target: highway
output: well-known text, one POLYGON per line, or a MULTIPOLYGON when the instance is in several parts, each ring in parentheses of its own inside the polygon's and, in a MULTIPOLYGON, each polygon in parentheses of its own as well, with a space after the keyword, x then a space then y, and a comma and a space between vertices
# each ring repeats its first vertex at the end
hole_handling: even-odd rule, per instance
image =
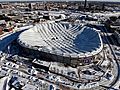
MULTIPOLYGON (((116 55, 114 51, 114 47, 113 49, 114 45, 116 45, 116 43, 109 35, 111 34, 109 34, 107 29, 104 27, 98 27, 103 33, 104 31, 103 35, 104 34, 106 41, 107 42, 109 47, 111 51, 112 57, 113 55, 113 60, 116 64, 118 71, 117 69, 118 72, 116 76, 116 80, 115 78, 112 83, 111 82, 110 86, 107 87, 109 88, 113 88, 117 85, 115 84, 118 84, 120 80, 120 71, 119 73, 120 67, 120 61, 119 63, 116 55), (110 43, 112 40, 113 45, 110 43), (110 37, 109 39, 107 38, 110 37), (107 37, 106 38, 106 36, 107 36, 107 37)), ((106 87, 106 86, 105 85, 105 87, 106 87)))
MULTIPOLYGON (((118 44, 111 36, 110 38, 113 44, 114 45, 111 45, 112 49, 113 47, 114 57, 118 65, 118 76, 116 82, 116 83, 112 86, 116 88, 120 87, 120 61, 115 53, 115 49, 114 48, 116 47, 120 48, 119 46, 119 42, 118 44)), ((107 33, 107 29, 105 29, 106 31, 107 33)))

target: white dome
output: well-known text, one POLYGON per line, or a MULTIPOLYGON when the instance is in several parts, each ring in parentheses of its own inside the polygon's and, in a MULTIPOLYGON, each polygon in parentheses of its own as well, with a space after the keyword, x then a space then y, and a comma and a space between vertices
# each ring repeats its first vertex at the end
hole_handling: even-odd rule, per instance
MULTIPOLYGON (((40 23, 42 24, 37 24, 32 28, 21 33, 18 38, 18 42, 19 42, 21 46, 23 42, 24 43, 24 47, 26 46, 28 49, 31 45, 31 47, 37 47, 39 48, 44 47, 44 51, 46 47, 47 51, 44 52, 50 51, 48 52, 50 52, 63 53, 64 56, 64 53, 70 54, 70 56, 73 56, 77 54, 83 56, 84 53, 86 55, 88 52, 89 54, 89 56, 95 54, 99 53, 101 50, 103 45, 102 44, 101 38, 100 36, 95 29, 86 26, 78 25, 69 25, 58 23, 40 23), (92 51, 96 51, 98 53, 92 53, 92 51), (70 26, 72 27, 67 27, 70 26), (27 47, 28 45, 29 47, 27 47)), ((39 50, 41 50, 40 48, 39 50)))

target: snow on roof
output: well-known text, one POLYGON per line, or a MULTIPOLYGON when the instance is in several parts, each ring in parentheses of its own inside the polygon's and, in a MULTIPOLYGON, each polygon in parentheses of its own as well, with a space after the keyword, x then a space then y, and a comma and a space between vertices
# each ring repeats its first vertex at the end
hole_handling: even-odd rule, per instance
POLYGON ((36 90, 36 86, 30 85, 31 84, 26 84, 23 88, 22 86, 22 90, 36 90))
POLYGON ((87 53, 92 56, 94 54, 96 54, 100 52, 102 48, 102 43, 101 38, 98 32, 93 28, 92 28, 85 26, 82 27, 82 25, 71 25, 73 26, 67 25, 71 27, 67 28, 65 28, 66 23, 65 25, 64 25, 60 23, 40 23, 42 24, 37 24, 32 28, 23 32, 19 35, 18 40, 19 44, 25 47, 30 48, 36 48, 40 51, 46 52, 49 53, 53 53, 59 55, 65 55, 65 53, 70 54, 70 56, 79 57, 77 56, 81 55, 85 56, 83 54, 87 53), (96 52, 91 54, 92 51, 96 51, 96 52), (91 53, 88 53, 89 52, 91 53))
POLYGON ((104 12, 100 13, 101 12, 97 13, 93 13, 93 15, 102 16, 109 17, 114 16, 118 16, 116 17, 120 16, 120 12, 106 12, 102 13, 104 12))
POLYGON ((0 20, 0 24, 5 24, 7 22, 4 20, 0 20))
POLYGON ((1 90, 4 90, 6 86, 6 84, 5 84, 7 79, 9 78, 6 76, 0 79, 0 84, 1 90))
POLYGON ((34 59, 33 62, 34 63, 48 67, 49 67, 50 63, 48 62, 37 59, 34 59))

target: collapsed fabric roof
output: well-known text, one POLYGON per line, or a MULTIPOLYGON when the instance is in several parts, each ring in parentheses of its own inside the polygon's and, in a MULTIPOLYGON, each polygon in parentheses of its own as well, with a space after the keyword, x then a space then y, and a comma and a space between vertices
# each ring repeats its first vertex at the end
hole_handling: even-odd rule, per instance
POLYGON ((78 56, 81 57, 85 55, 87 56, 91 56, 98 53, 102 50, 103 45, 102 44, 101 38, 100 36, 95 29, 85 26, 79 25, 75 25, 67 24, 69 25, 58 23, 39 23, 41 24, 37 24, 32 28, 21 33, 18 38, 18 41, 20 44, 21 45, 28 48, 38 49, 40 51, 51 53, 62 55, 78 56))

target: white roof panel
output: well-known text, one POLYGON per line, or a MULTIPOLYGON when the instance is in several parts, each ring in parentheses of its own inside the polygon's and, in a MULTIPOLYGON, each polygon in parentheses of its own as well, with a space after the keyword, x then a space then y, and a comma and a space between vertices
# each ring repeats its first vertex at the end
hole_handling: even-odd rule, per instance
POLYGON ((90 52, 89 54, 90 57, 90 53, 93 55, 92 51, 101 51, 102 44, 101 38, 99 34, 95 29, 85 26, 82 27, 81 25, 70 25, 66 26, 69 28, 65 28, 65 26, 63 24, 59 23, 39 23, 41 24, 37 24, 32 28, 21 33, 18 38, 18 42, 19 42, 21 46, 24 42, 26 44, 22 45, 28 47, 44 47, 44 51, 46 47, 46 49, 47 51, 52 52, 56 52, 58 54, 62 53, 60 54, 64 55, 64 53, 68 53, 72 56, 74 56, 74 53, 78 54, 83 56, 83 54, 90 52), (68 27, 69 26, 71 27, 68 27))

